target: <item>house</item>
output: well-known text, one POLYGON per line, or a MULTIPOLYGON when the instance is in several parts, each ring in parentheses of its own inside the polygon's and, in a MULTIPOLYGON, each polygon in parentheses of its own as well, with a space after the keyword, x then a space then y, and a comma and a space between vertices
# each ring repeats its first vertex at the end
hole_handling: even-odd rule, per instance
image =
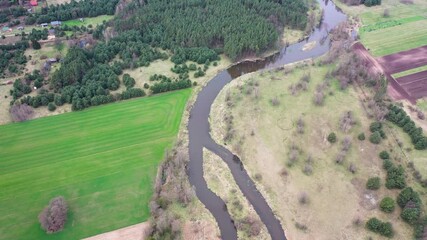
POLYGON ((30 3, 30 5, 34 7, 34 6, 38 6, 38 1, 36 0, 31 0, 30 3))
POLYGON ((62 25, 62 22, 60 21, 53 21, 50 23, 52 27, 54 27, 62 25))
POLYGON ((24 27, 22 26, 18 26, 17 29, 18 30, 22 31, 23 29, 24 31, 24 27))
POLYGON ((43 23, 39 25, 41 25, 41 27, 47 27, 48 25, 48 23, 43 23))
POLYGON ((55 58, 50 58, 46 61, 50 63, 50 64, 58 62, 57 61, 57 59, 55 58))

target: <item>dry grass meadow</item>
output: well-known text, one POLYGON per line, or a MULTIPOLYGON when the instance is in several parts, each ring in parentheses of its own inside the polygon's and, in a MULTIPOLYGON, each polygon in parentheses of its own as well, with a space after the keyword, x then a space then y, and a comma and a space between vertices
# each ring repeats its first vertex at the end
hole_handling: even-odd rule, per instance
POLYGON ((390 137, 379 146, 369 143, 369 125, 372 120, 368 119, 359 99, 359 93, 351 87, 341 91, 336 80, 332 80, 323 106, 316 106, 313 102, 313 95, 317 84, 322 82, 326 74, 333 66, 309 65, 246 75, 233 81, 223 89, 212 108, 211 121, 212 134, 217 142, 223 144, 240 156, 246 168, 256 181, 258 187, 281 220, 288 239, 367 239, 371 237, 378 240, 382 238, 364 229, 364 224, 369 218, 374 217, 392 222, 395 232, 395 239, 409 239, 412 235, 410 227, 401 221, 397 210, 392 214, 382 213, 378 207, 379 201, 386 196, 396 196, 398 191, 389 190, 384 187, 385 174, 378 153, 386 148, 397 159, 401 158, 390 137), (291 95, 288 89, 291 84, 296 83, 306 74, 312 75, 307 90, 291 95), (351 111, 357 123, 346 133, 340 129, 340 119, 346 111, 351 111), (350 138, 352 144, 342 165, 334 162, 342 146, 341 142, 345 137, 350 138), (367 178, 378 176, 382 179, 382 188, 377 191, 368 191, 365 187, 367 178), (338 142, 331 144, 326 140, 330 132, 336 132, 338 142), (297 132, 297 120, 301 118, 304 126, 302 134, 297 132), (356 137, 363 132, 368 137, 362 142, 356 137), (230 140, 224 141, 224 137, 231 132, 233 136, 230 140), (357 170, 354 174, 349 171, 350 164, 357 170), (232 125, 227 119, 233 118, 232 125), (301 204, 302 195, 305 199, 301 204))

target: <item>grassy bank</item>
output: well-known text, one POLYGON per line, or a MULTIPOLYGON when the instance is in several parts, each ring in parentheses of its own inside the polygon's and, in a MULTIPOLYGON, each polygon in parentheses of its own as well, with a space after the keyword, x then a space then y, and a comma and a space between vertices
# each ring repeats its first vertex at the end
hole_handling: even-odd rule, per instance
POLYGON ((237 79, 223 89, 212 108, 211 123, 212 133, 217 142, 224 143, 240 156, 246 168, 251 176, 261 176, 261 180, 256 182, 257 186, 266 198, 273 210, 280 218, 289 239, 366 239, 371 236, 377 239, 382 239, 366 230, 363 225, 367 219, 374 216, 392 222, 396 233, 395 239, 409 239, 412 233, 410 228, 399 219, 398 211, 391 214, 385 214, 378 209, 379 201, 386 196, 395 197, 398 192, 381 187, 378 191, 367 191, 365 185, 368 178, 377 176, 384 179, 381 160, 377 157, 380 151, 390 148, 391 140, 387 140, 379 145, 374 145, 369 142, 369 125, 372 120, 368 118, 359 100, 359 93, 350 87, 345 90, 340 89, 338 82, 326 74, 335 67, 331 65, 317 66, 310 65, 293 69, 266 72, 248 75, 237 79), (323 105, 318 107, 313 100, 316 87, 329 78, 330 84, 323 105), (306 91, 300 91, 293 95, 289 90, 290 84, 297 84, 303 76, 308 74, 311 76, 306 91), (356 123, 347 132, 340 128, 340 118, 350 110, 356 123), (343 138, 351 139, 351 145, 342 163, 336 164, 336 158, 341 151, 343 138), (332 144, 326 139, 331 132, 336 133, 338 141, 332 144), (360 133, 364 133, 367 138, 363 141, 357 140, 360 133), (303 123, 303 131, 299 134, 299 118, 303 123), (231 125, 232 133, 231 139, 223 140, 229 134, 231 125), (355 169, 354 173, 350 172, 351 166, 355 169), (230 115, 233 120, 230 124, 230 115))
POLYGON ((93 235, 144 221, 149 217, 148 203, 152 194, 152 185, 159 163, 163 158, 165 149, 170 147, 178 131, 183 110, 191 90, 184 90, 147 98, 142 98, 93 108, 80 112, 69 113, 16 124, 0 126, 0 186, 1 239, 76 239, 93 235), (47 235, 41 230, 36 217, 51 198, 62 194, 69 202, 70 214, 64 231, 53 235, 47 235))

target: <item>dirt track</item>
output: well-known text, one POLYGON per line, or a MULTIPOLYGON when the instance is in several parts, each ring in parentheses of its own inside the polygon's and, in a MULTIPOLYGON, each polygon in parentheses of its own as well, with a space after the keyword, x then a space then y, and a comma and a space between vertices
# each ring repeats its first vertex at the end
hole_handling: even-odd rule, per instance
POLYGON ((422 47, 421 47, 389 55, 384 56, 376 59, 382 65, 384 69, 387 73, 392 74, 427 65, 427 45, 422 47))

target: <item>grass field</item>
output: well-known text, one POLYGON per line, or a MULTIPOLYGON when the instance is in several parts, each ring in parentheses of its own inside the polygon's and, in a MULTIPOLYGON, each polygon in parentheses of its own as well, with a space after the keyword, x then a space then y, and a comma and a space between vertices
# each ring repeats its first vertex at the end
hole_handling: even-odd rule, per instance
POLYGON ((107 21, 112 19, 115 16, 109 15, 101 15, 96 17, 90 18, 84 18, 84 21, 80 21, 79 19, 70 20, 63 22, 63 24, 71 27, 74 26, 87 26, 90 24, 94 27, 98 25, 103 23, 103 21, 107 21))
POLYGON ((148 202, 152 194, 152 184, 157 171, 157 167, 164 155, 165 149, 171 146, 178 131, 183 110, 191 91, 191 89, 96 107, 80 112, 67 113, 16 124, 0 125, 0 239, 79 239, 145 221, 149 216, 148 202), (48 235, 43 232, 38 223, 37 216, 50 199, 59 195, 65 196, 69 204, 69 218, 64 231, 53 235, 48 235))
POLYGON ((427 44, 427 28, 425 27, 427 24, 427 20, 423 20, 419 21, 416 21, 392 27, 382 29, 367 33, 361 35, 361 40, 364 45, 369 49, 374 56, 382 56, 418 47, 423 46, 427 44))

